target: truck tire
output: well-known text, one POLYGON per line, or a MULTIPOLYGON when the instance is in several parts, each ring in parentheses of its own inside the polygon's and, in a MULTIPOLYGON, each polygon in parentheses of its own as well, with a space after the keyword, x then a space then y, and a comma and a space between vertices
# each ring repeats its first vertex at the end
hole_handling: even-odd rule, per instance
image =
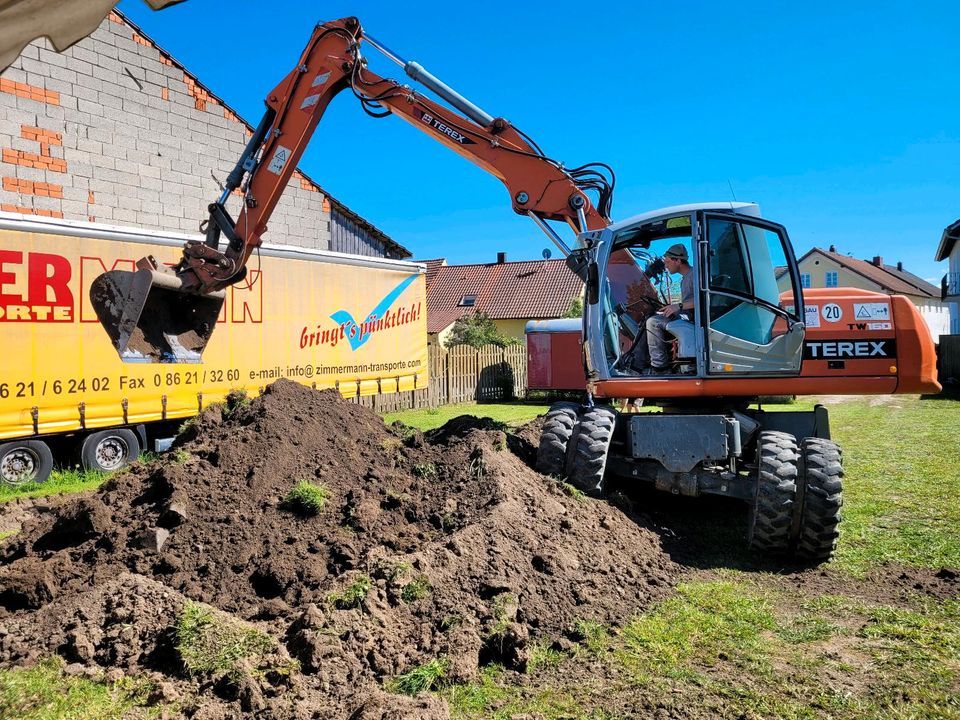
POLYGON ((80 454, 81 463, 85 470, 108 472, 116 471, 136 460, 140 452, 140 443, 138 437, 133 431, 123 428, 116 428, 92 433, 85 437, 81 445, 80 454))
POLYGON ((605 489, 603 478, 616 421, 616 412, 608 407, 597 406, 584 409, 580 416, 571 441, 573 445, 567 473, 569 482, 584 493, 594 497, 602 497, 605 489))
POLYGON ((536 467, 541 473, 555 475, 564 475, 566 471, 568 445, 575 425, 577 421, 579 407, 576 403, 568 402, 558 402, 551 406, 546 416, 540 438, 536 462, 536 467))
POLYGON ((749 523, 748 541, 751 548, 765 553, 776 554, 786 554, 791 551, 793 542, 793 514, 797 490, 798 466, 800 455, 795 437, 789 433, 770 431, 762 431, 757 442, 757 473, 756 492, 749 523))
POLYGON ((843 496, 843 483, 842 450, 837 444, 829 440, 818 438, 805 438, 800 445, 802 474, 801 483, 802 492, 798 502, 799 520, 797 526, 796 555, 805 560, 818 563, 828 561, 835 550, 839 534, 843 496))
POLYGON ((17 487, 30 483, 42 483, 48 480, 53 468, 53 459, 51 451, 45 442, 37 440, 21 440, 0 444, 0 484, 12 487, 17 487))

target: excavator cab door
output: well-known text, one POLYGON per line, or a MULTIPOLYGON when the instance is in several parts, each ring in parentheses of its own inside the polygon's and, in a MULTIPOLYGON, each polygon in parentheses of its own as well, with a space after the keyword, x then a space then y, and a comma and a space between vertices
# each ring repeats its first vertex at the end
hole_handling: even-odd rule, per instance
POLYGON ((702 345, 707 376, 755 376, 798 375, 801 368, 804 333, 802 318, 803 299, 795 257, 785 227, 754 217, 734 213, 701 211, 697 213, 700 311, 706 342, 702 345))

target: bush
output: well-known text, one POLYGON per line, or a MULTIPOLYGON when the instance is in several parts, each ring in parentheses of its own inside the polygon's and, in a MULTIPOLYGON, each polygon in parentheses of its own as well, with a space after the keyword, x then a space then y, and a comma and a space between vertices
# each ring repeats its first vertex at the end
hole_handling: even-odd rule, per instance
POLYGON ((456 321, 445 344, 447 348, 459 345, 467 345, 477 348, 491 344, 501 347, 505 347, 520 344, 519 339, 505 336, 497 329, 495 324, 486 313, 478 311, 463 316, 456 321))

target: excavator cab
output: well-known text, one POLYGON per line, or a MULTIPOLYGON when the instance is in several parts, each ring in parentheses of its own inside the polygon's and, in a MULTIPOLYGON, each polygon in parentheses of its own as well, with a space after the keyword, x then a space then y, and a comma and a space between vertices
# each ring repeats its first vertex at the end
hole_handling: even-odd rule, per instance
POLYGON ((649 375, 646 324, 667 305, 682 302, 681 276, 666 273, 661 257, 667 249, 679 245, 686 249, 692 280, 694 307, 666 326, 678 338, 675 361, 665 374, 692 377, 794 376, 800 373, 805 328, 797 309, 803 307, 799 275, 787 233, 782 226, 761 219, 755 203, 717 203, 683 206, 648 213, 592 233, 582 243, 598 269, 586 296, 592 300, 585 309, 585 333, 590 376, 600 380, 649 375))
POLYGON ((202 353, 214 330, 225 299, 225 290, 200 295, 184 290, 182 278, 149 256, 139 261, 137 271, 112 270, 97 277, 90 286, 90 299, 98 318, 122 360, 135 363, 200 363, 202 353))

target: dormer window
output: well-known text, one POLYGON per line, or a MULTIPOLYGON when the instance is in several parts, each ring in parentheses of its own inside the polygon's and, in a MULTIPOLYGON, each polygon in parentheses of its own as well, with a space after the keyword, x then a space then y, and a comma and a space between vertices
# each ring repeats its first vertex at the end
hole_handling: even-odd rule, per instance
POLYGON ((459 306, 467 307, 471 307, 475 305, 476 299, 476 294, 464 294, 459 302, 459 306))

